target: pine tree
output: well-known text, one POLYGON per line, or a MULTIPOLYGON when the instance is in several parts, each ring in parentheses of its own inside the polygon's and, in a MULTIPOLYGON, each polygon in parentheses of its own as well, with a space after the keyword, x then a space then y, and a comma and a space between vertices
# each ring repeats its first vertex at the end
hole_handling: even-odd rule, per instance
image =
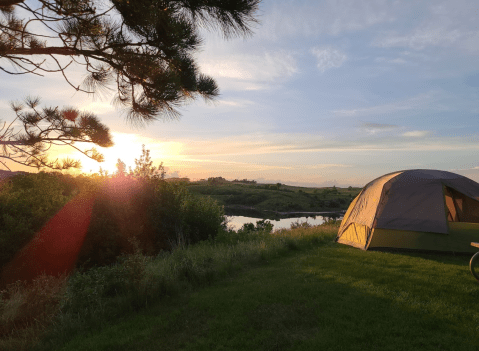
MULTIPOLYGON (((161 118, 179 118, 178 107, 198 97, 210 100, 220 95, 217 85, 212 78, 200 73, 193 56, 203 42, 198 32, 202 28, 220 30, 226 38, 249 35, 253 24, 257 22, 254 15, 261 0, 37 0, 0 0, 0 70, 11 75, 30 74, 41 75, 60 71, 66 80, 75 90, 91 94, 103 94, 114 93, 113 103, 128 110, 127 119, 139 124, 161 118), (67 69, 74 66, 82 66, 88 76, 81 82, 72 82, 67 69)), ((73 109, 46 108, 40 111, 27 102, 33 112, 24 113, 18 104, 12 106, 19 120, 23 123, 24 133, 17 132, 11 123, 0 128, 0 163, 9 169, 4 160, 9 160, 23 165, 40 168, 45 167, 62 170, 81 165, 75 160, 49 161, 46 153, 52 145, 68 145, 101 162, 102 156, 95 149, 81 150, 73 143, 78 142, 91 142, 100 146, 113 146, 108 129, 92 114, 81 114, 73 109), (40 121, 51 124, 42 129, 40 121)), ((37 99, 27 99, 33 102, 37 99)))
POLYGON ((108 128, 100 122, 95 115, 88 113, 81 113, 76 109, 67 107, 62 109, 48 107, 39 108, 40 98, 25 98, 24 104, 12 102, 11 106, 17 117, 9 124, 5 122, 0 127, 0 164, 10 170, 5 161, 9 160, 21 165, 39 168, 48 168, 58 170, 65 170, 71 168, 79 168, 81 165, 79 161, 67 158, 63 160, 49 160, 47 153, 53 145, 71 147, 86 156, 99 162, 103 162, 103 156, 94 147, 86 150, 78 146, 78 143, 90 143, 103 147, 108 147, 114 145, 108 128), (20 123, 24 132, 16 131, 14 125, 20 123))
POLYGON ((76 90, 92 94, 96 92, 104 93, 112 89, 115 93, 114 102, 128 110, 127 117, 134 122, 147 122, 158 118, 179 117, 177 107, 199 96, 209 101, 220 94, 216 82, 211 78, 200 73, 193 56, 201 44, 200 28, 218 29, 228 38, 237 35, 247 35, 251 33, 251 26, 257 21, 253 16, 261 0, 40 0, 26 2, 22 0, 0 0, 0 60, 9 62, 17 71, 11 70, 0 64, 0 69, 10 74, 43 74, 51 72, 61 72, 69 84, 76 90), (82 65, 88 75, 81 84, 70 80, 66 69, 72 65, 82 65), (57 68, 50 68, 49 63, 54 64, 57 68))

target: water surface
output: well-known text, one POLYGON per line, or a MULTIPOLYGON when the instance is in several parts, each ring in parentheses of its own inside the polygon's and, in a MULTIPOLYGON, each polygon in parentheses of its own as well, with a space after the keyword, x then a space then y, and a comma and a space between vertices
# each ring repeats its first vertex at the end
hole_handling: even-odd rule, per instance
MULTIPOLYGON (((319 216, 301 217, 297 217, 277 219, 266 219, 274 225, 273 230, 287 228, 288 230, 291 226, 291 223, 299 221, 300 223, 305 222, 309 223, 311 225, 319 225, 325 222, 325 217, 317 215, 319 216)), ((236 230, 240 229, 245 223, 252 223, 256 225, 256 222, 262 220, 261 218, 248 217, 244 216, 228 216, 228 226, 236 230)))

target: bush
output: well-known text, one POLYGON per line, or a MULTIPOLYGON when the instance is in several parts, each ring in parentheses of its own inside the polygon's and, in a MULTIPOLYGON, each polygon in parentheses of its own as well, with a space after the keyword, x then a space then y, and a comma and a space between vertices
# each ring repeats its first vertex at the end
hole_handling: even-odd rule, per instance
POLYGON ((300 222, 299 219, 295 222, 292 222, 290 227, 291 229, 304 228, 309 228, 313 226, 307 222, 307 220, 303 222, 300 222))
POLYGON ((154 235, 149 217, 148 209, 153 201, 153 180, 140 180, 130 177, 115 176, 97 179, 95 199, 89 228, 77 262, 77 267, 83 267, 80 269, 87 269, 93 266, 102 266, 114 263, 121 254, 130 254, 140 251, 147 255, 151 255, 158 251, 154 241, 154 235))
POLYGON ((256 225, 252 223, 245 223, 240 229, 236 231, 232 230, 224 230, 220 231, 214 241, 216 243, 232 245, 236 244, 240 242, 245 242, 252 241, 265 238, 272 233, 274 225, 268 220, 262 219, 264 220, 257 221, 256 225))
POLYGON ((156 241, 163 247, 171 249, 177 246, 181 246, 195 243, 210 238, 214 238, 226 225, 226 219, 223 208, 218 205, 214 200, 208 197, 202 197, 191 194, 184 185, 165 182, 161 182, 156 185, 154 192, 155 193, 154 200, 150 208, 150 215, 156 236, 156 241))
POLYGON ((184 246, 215 237, 225 226, 225 218, 223 210, 215 201, 209 198, 196 196, 188 192, 184 184, 167 182, 161 179, 134 179, 126 177, 112 177, 103 179, 97 193, 90 226, 76 265, 83 270, 96 266, 110 265, 116 261, 120 255, 138 252, 151 256, 157 254, 163 250, 171 250, 178 246, 184 246))
POLYGON ((40 230, 42 226, 78 192, 78 187, 72 177, 57 174, 41 172, 37 174, 22 174, 13 177, 4 182, 0 188, 0 267, 4 265, 13 258, 16 252, 32 239, 36 231, 40 230))
POLYGON ((183 183, 167 183, 161 177, 83 176, 74 177, 67 175, 40 172, 36 174, 22 174, 5 181, 0 188, 0 267, 8 263, 19 250, 30 241, 38 230, 73 197, 80 192, 89 192, 94 194, 95 198, 90 225, 77 261, 77 268, 85 270, 95 266, 103 266, 113 264, 120 255, 141 252, 146 255, 154 255, 163 250, 170 250, 178 245, 189 244, 215 237, 219 231, 226 226, 223 208, 210 198, 195 196, 189 193, 183 183))

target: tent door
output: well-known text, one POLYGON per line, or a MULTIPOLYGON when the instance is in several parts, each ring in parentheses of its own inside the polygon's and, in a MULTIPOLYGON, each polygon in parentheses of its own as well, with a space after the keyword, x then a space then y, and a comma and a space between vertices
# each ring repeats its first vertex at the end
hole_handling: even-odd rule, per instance
POLYGON ((448 221, 453 222, 458 222, 479 223, 479 201, 472 199, 457 191, 453 189, 448 187, 444 187, 444 191, 445 199, 447 210, 447 217, 448 221))

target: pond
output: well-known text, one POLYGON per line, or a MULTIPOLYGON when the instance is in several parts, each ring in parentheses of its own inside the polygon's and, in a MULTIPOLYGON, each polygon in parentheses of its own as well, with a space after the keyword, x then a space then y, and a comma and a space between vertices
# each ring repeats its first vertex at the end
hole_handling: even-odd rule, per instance
MULTIPOLYGON (((285 228, 288 229, 291 227, 291 223, 296 222, 306 222, 312 225, 319 225, 325 222, 325 218, 331 217, 316 215, 318 216, 310 216, 296 217, 276 219, 267 219, 274 225, 273 230, 281 229, 285 228)), ((236 230, 240 229, 245 223, 252 223, 256 225, 256 222, 261 220, 264 218, 259 218, 243 216, 228 216, 228 226, 236 230)), ((342 219, 342 216, 336 218, 338 219, 342 219)))

